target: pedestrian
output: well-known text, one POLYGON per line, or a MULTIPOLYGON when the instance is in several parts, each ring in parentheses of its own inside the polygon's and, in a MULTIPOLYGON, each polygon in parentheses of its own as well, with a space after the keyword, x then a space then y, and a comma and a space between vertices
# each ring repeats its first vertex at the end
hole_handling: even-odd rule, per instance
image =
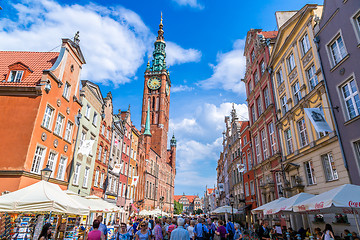
POLYGON ((353 240, 354 239, 352 235, 348 229, 345 229, 344 232, 344 239, 347 240, 353 240))
POLYGON ((162 226, 163 236, 164 240, 168 240, 169 238, 169 236, 167 232, 169 225, 168 221, 170 220, 165 217, 163 217, 163 228, 162 226))
POLYGON ((134 239, 133 238, 134 232, 133 225, 132 221, 129 221, 128 224, 127 228, 127 232, 128 232, 130 236, 130 240, 134 239))
POLYGON ((319 228, 315 228, 314 231, 314 239, 320 240, 322 236, 321 229, 319 228))
POLYGON ((332 228, 333 227, 329 224, 327 224, 326 223, 325 228, 323 232, 322 239, 325 240, 335 239, 334 234, 332 228))
POLYGON ((104 232, 99 229, 100 225, 100 221, 97 219, 93 221, 93 224, 92 229, 89 233, 86 238, 88 240, 105 240, 104 232))
POLYGON ((163 235, 162 233, 161 220, 157 218, 155 220, 155 226, 153 232, 154 232, 155 240, 163 240, 163 235))
POLYGON ((218 223, 218 219, 216 216, 214 219, 215 228, 217 229, 219 227, 218 223))
POLYGON ((268 220, 264 220, 262 225, 260 226, 259 227, 258 231, 258 235, 260 239, 261 240, 263 239, 266 240, 270 239, 270 235, 269 237, 270 231, 268 227, 269 223, 268 220))
POLYGON ((116 234, 116 240, 130 240, 130 235, 127 229, 127 227, 125 223, 121 223, 118 231, 116 234))
POLYGON ((170 240, 171 236, 172 231, 176 229, 176 224, 177 222, 175 218, 174 217, 171 221, 171 225, 168 226, 167 231, 169 238, 170 240))
POLYGON ((208 218, 207 221, 207 226, 209 234, 209 239, 212 240, 213 240, 215 233, 216 229, 217 229, 215 225, 212 221, 211 218, 208 218))
POLYGON ((235 230, 234 236, 233 240, 238 240, 242 239, 242 233, 240 229, 240 225, 237 223, 234 224, 235 230))
POLYGON ((352 232, 352 237, 355 238, 353 239, 358 238, 357 233, 356 232, 352 232))
POLYGON ((185 220, 183 218, 179 217, 177 220, 177 223, 178 227, 171 232, 170 240, 186 240, 190 239, 189 233, 185 228, 184 230, 184 226, 185 220))
POLYGON ((187 218, 186 217, 185 222, 184 228, 187 229, 190 225, 190 220, 191 219, 187 218))
POLYGON ((310 238, 311 234, 312 236, 310 229, 311 228, 307 228, 306 233, 306 237, 309 238, 310 238))
POLYGON ((143 221, 138 225, 140 226, 140 230, 137 231, 135 235, 135 240, 151 240, 151 234, 149 228, 148 230, 148 226, 147 222, 143 221))
POLYGON ((155 226, 154 221, 151 215, 149 217, 149 222, 150 230, 153 230, 155 226))
POLYGON ((225 228, 222 220, 219 220, 218 222, 219 226, 215 232, 216 235, 220 236, 220 239, 223 240, 227 240, 225 239, 229 236, 228 235, 226 228, 225 228))
MULTIPOLYGON (((99 225, 99 230, 104 234, 105 240, 107 239, 107 229, 106 225, 102 223, 103 219, 103 217, 104 216, 101 215, 97 216, 96 220, 98 220, 100 224, 99 225)), ((93 226, 90 230, 91 231, 93 230, 93 226)))
POLYGON ((226 229, 228 234, 228 238, 229 240, 233 240, 234 236, 235 228, 234 229, 234 224, 230 221, 228 221, 226 225, 226 229))
POLYGON ((198 224, 195 225, 194 229, 195 239, 198 240, 204 240, 206 236, 205 236, 208 232, 208 230, 206 226, 204 226, 203 221, 203 219, 201 218, 198 219, 198 224))
POLYGON ((38 240, 49 240, 51 237, 51 225, 50 223, 46 223, 42 228, 41 232, 39 236, 38 240))
POLYGON ((190 224, 187 228, 188 233, 189 231, 189 236, 191 240, 195 240, 194 229, 195 224, 195 220, 191 220, 190 223, 190 224))

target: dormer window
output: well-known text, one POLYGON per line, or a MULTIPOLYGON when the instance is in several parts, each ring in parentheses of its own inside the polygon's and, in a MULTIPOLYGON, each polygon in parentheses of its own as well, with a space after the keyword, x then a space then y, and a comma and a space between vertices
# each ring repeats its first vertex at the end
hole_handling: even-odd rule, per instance
POLYGON ((24 71, 10 71, 9 77, 8 78, 8 82, 21 82, 21 81, 24 71))

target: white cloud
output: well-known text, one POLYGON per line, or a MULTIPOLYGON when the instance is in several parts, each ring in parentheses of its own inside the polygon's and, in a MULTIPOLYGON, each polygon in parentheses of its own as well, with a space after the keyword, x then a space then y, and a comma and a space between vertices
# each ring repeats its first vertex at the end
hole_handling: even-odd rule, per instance
POLYGON ((195 49, 189 48, 191 49, 185 49, 176 44, 172 42, 168 42, 166 43, 167 49, 167 61, 166 59, 167 65, 171 66, 176 64, 180 64, 188 62, 199 62, 202 56, 201 51, 195 49))
POLYGON ((200 86, 206 89, 212 89, 220 87, 225 90, 234 92, 240 94, 246 93, 245 86, 241 80, 244 76, 246 68, 246 59, 243 55, 245 42, 241 38, 235 42, 233 46, 233 50, 226 53, 218 53, 217 58, 217 65, 209 64, 209 66, 213 69, 213 73, 211 77, 207 79, 200 82, 199 83, 200 86))
POLYGON ((178 92, 191 91, 195 89, 192 87, 190 87, 186 85, 175 85, 177 86, 172 86, 171 88, 171 92, 175 93, 178 92))
POLYGON ((202 9, 205 7, 196 0, 172 0, 175 2, 179 5, 182 6, 188 6, 193 8, 202 9))
MULTIPOLYGON (((128 9, 121 7, 105 7, 93 4, 82 6, 77 4, 63 5, 51 0, 35 0, 13 5, 17 14, 17 19, 13 20, 3 18, 0 22, 0 44, 2 50, 45 51, 49 51, 61 43, 61 38, 71 38, 76 31, 80 31, 80 45, 87 63, 83 69, 82 78, 105 84, 112 82, 115 86, 135 79, 135 75, 138 69, 143 66, 145 56, 153 50, 153 43, 155 36, 144 23, 138 14, 128 9)), ((195 57, 202 54, 198 51, 193 49, 184 49, 174 43, 170 43, 168 49, 168 56, 172 64, 179 64, 191 61, 199 61, 195 57), (182 55, 190 55, 190 58, 186 58, 182 55)), ((55 51, 60 50, 56 47, 55 51)))
MULTIPOLYGON (((216 180, 216 166, 220 151, 222 150, 222 132, 225 128, 224 117, 230 115, 233 103, 227 102, 217 106, 213 104, 207 103, 200 105, 189 118, 171 119, 169 129, 173 129, 178 140, 177 157, 177 166, 176 187, 195 186, 199 189, 200 187, 204 188, 206 184, 212 186, 216 180)), ((244 104, 234 104, 239 120, 247 120, 248 116, 247 106, 244 104)))

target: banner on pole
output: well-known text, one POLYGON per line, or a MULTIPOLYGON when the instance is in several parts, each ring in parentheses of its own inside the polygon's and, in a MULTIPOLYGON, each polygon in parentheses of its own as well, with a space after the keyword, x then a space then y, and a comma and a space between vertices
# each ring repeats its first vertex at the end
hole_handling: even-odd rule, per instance
POLYGON ((304 108, 304 110, 306 114, 310 120, 313 125, 315 129, 318 133, 323 132, 332 132, 332 130, 326 121, 325 118, 324 114, 322 110, 318 108, 304 108))

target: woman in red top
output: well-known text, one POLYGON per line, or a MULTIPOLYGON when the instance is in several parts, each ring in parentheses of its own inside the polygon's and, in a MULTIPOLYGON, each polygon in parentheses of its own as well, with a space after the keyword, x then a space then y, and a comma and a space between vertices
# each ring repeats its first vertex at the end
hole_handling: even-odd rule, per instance
POLYGON ((102 231, 98 230, 100 223, 100 221, 96 220, 94 220, 93 225, 93 230, 88 233, 90 234, 88 234, 86 239, 89 240, 105 240, 105 237, 102 231))

